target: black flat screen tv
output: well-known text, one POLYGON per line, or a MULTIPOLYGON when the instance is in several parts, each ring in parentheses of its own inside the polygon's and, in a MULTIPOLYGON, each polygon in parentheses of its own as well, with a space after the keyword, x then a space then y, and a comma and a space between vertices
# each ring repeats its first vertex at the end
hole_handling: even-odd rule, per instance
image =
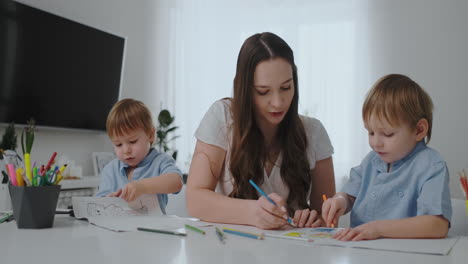
POLYGON ((0 123, 26 124, 30 118, 34 118, 37 126, 99 130, 105 130, 106 117, 113 104, 119 99, 124 53, 125 39, 121 37, 100 30, 18 2, 0 0, 0 123))

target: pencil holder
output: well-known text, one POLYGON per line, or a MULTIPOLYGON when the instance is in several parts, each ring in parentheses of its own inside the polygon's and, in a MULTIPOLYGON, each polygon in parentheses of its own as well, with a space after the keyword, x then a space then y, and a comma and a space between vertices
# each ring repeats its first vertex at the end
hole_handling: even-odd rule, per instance
POLYGON ((32 229, 51 228, 53 225, 57 203, 61 185, 29 187, 14 186, 9 183, 9 190, 12 203, 14 217, 19 229, 32 229))

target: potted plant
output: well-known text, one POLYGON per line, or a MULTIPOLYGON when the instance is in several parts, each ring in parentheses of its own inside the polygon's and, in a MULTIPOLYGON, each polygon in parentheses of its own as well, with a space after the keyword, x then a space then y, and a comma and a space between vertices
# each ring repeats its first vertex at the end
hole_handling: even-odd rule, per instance
MULTIPOLYGON (((178 127, 173 125, 175 118, 168 110, 164 109, 159 112, 158 118, 158 123, 156 135, 157 140, 156 144, 157 148, 160 152, 165 152, 172 156, 176 161, 177 157, 178 151, 170 147, 168 144, 180 136, 178 135, 172 135, 178 127)), ((183 182, 186 183, 188 175, 187 173, 183 173, 183 182)))
POLYGON ((172 149, 168 144, 180 136, 176 135, 172 135, 178 127, 173 125, 175 117, 171 115, 169 111, 165 109, 160 111, 158 117, 158 121, 159 125, 157 127, 156 137, 157 139, 156 143, 157 149, 161 152, 165 152, 172 156, 176 161, 177 157, 177 150, 172 149))
POLYGON ((15 130, 14 123, 10 123, 6 129, 4 135, 2 136, 2 140, 0 144, 0 159, 4 159, 4 151, 6 150, 10 150, 15 151, 17 146, 17 138, 15 130))
POLYGON ((20 156, 16 153, 17 141, 16 131, 15 128, 14 123, 10 123, 6 129, 2 137, 2 141, 0 143, 0 160, 4 160, 5 159, 4 163, 12 163, 16 165, 16 161, 18 158, 21 162, 21 160, 20 156))

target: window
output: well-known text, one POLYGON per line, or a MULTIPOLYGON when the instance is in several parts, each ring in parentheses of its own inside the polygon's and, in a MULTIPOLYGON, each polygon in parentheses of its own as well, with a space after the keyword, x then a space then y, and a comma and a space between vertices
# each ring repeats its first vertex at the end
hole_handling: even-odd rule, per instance
POLYGON ((359 56, 365 42, 356 10, 356 3, 342 0, 332 1, 233 1, 228 4, 212 0, 200 2, 196 1, 180 0, 172 6, 167 36, 170 42, 170 66, 167 70, 170 86, 167 90, 166 99, 167 105, 172 105, 181 137, 177 139, 176 147, 179 151, 178 165, 187 173, 196 141, 193 135, 205 113, 213 102, 224 97, 232 97, 232 87, 238 52, 244 40, 249 36, 257 32, 271 31, 285 39, 294 51, 299 77, 300 113, 317 118, 324 124, 335 148, 334 161, 338 188, 343 176, 347 176, 351 167, 356 166, 368 151, 367 136, 363 127, 360 111, 365 94, 370 86, 362 77, 367 63, 359 56))

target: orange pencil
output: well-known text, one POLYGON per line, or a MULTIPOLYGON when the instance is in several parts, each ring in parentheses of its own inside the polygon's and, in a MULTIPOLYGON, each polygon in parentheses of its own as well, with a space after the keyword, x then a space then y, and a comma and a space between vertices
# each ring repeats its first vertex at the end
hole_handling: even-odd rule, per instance
MULTIPOLYGON (((327 198, 326 194, 324 194, 322 195, 323 201, 324 203, 327 199, 327 198)), ((336 226, 332 223, 331 222, 331 227, 333 228, 336 226)))

